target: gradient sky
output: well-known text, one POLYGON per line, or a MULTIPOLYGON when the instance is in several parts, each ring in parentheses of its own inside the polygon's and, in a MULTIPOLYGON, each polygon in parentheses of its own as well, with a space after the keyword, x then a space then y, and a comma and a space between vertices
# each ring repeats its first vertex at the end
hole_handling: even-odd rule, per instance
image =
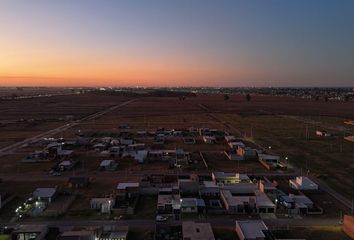
POLYGON ((1 0, 0 7, 0 86, 12 85, 71 86, 277 86, 354 86, 354 0, 209 0, 126 0, 1 0))

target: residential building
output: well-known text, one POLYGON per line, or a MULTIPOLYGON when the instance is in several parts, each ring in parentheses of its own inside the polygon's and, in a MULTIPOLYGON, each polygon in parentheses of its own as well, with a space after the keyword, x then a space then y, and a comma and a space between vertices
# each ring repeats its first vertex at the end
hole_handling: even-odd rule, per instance
POLYGON ((12 239, 21 240, 44 240, 48 232, 48 227, 47 225, 37 224, 31 224, 27 225, 17 225, 12 233, 12 239))
POLYGON ((236 194, 232 194, 230 190, 221 190, 221 199, 223 202, 227 211, 229 214, 250 213, 275 213, 276 207, 274 203, 268 198, 266 194, 256 189, 253 195, 246 195, 242 194, 240 195, 236 194))
POLYGON ((113 160, 103 160, 100 164, 99 169, 105 171, 113 171, 117 169, 118 164, 113 160))
POLYGON ((262 220, 248 220, 244 221, 236 221, 236 232, 240 240, 269 240, 273 239, 271 233, 268 229, 268 228, 262 220))
POLYGON ((318 190, 318 185, 312 181, 312 180, 305 176, 299 176, 294 179, 290 179, 289 182, 290 187, 297 190, 318 190))
POLYGON ((140 183, 138 182, 123 182, 118 184, 116 190, 117 196, 125 197, 129 198, 133 196, 138 196, 140 193, 140 183))
POLYGON ((88 186, 89 182, 90 182, 88 177, 76 176, 72 176, 74 177, 70 177, 68 181, 70 187, 75 188, 82 188, 88 186))
POLYGON ((179 194, 159 194, 158 197, 157 209, 159 213, 179 213, 181 208, 181 199, 179 194))
POLYGON ((239 146, 240 147, 245 147, 245 144, 242 142, 228 142, 229 147, 232 149, 237 150, 239 146))
POLYGON ((212 180, 217 184, 233 184, 245 182, 250 182, 250 181, 249 177, 245 174, 235 173, 215 172, 213 172, 212 175, 212 180))
POLYGON ((58 193, 56 188, 37 188, 32 194, 33 197, 39 201, 44 201, 50 203, 56 198, 58 193))
POLYGON ((109 213, 112 209, 115 204, 115 199, 113 198, 92 198, 90 201, 90 205, 91 209, 92 209, 100 210, 100 212, 105 213, 109 213))
POLYGON ((66 231, 65 231, 58 236, 57 239, 58 240, 95 240, 99 238, 99 237, 102 233, 102 227, 84 227, 86 228, 73 229, 66 231))

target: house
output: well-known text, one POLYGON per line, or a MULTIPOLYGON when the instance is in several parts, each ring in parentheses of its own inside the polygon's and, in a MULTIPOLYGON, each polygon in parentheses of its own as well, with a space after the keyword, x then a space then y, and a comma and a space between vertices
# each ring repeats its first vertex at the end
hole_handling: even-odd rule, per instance
POLYGON ((275 238, 272 238, 271 233, 268 229, 268 228, 262 220, 244 220, 246 221, 237 220, 236 223, 236 232, 240 240, 271 240, 275 238))
POLYGON ((224 151, 225 155, 227 156, 229 160, 236 161, 240 161, 246 159, 242 156, 238 155, 235 149, 231 149, 231 151, 224 151))
POLYGON ((56 188, 37 188, 32 194, 33 197, 39 201, 44 201, 50 203, 57 197, 58 193, 56 188))
POLYGON ((129 230, 128 226, 122 226, 121 228, 120 226, 118 230, 117 227, 116 227, 110 231, 106 231, 101 234, 98 240, 126 240, 128 236, 128 232, 129 230))
POLYGON ((276 185, 275 187, 274 184, 268 181, 262 180, 260 182, 259 180, 258 186, 259 190, 267 194, 271 194, 275 193, 276 189, 276 185))
POLYGON ((211 181, 203 181, 200 187, 199 192, 201 196, 205 196, 214 197, 219 196, 220 192, 220 188, 219 187, 215 182, 211 181))
POLYGON ((204 143, 209 144, 215 144, 216 142, 216 138, 213 136, 203 136, 202 138, 204 143))
POLYGON ((117 163, 113 160, 104 160, 100 163, 99 170, 104 171, 115 171, 117 169, 118 163, 117 163))
POLYGON ((182 149, 176 149, 175 152, 176 157, 175 164, 176 165, 180 165, 182 164, 187 165, 190 159, 190 153, 185 151, 182 149))
POLYGON ((140 150, 145 150, 147 147, 145 143, 134 143, 136 144, 131 144, 126 147, 125 151, 132 152, 136 152, 140 150))
POLYGON ((90 201, 90 205, 91 209, 101 210, 100 211, 100 212, 105 213, 109 213, 112 209, 115 203, 115 199, 113 198, 92 198, 90 201))
POLYGON ((120 138, 120 140, 119 140, 121 145, 126 145, 124 146, 132 145, 134 142, 134 140, 130 138, 120 138))
POLYGON ((211 223, 199 223, 191 221, 184 221, 182 224, 182 234, 183 240, 215 240, 215 239, 212 228, 210 224, 211 223))
POLYGON ((289 198, 293 200, 295 204, 295 210, 296 208, 299 212, 300 213, 308 213, 308 210, 312 208, 313 208, 314 203, 306 196, 304 195, 299 195, 289 194, 289 198))
POLYGON ((46 236, 48 232, 48 227, 47 225, 37 224, 31 224, 29 225, 16 225, 16 226, 12 233, 12 239, 25 240, 42 240, 46 239, 46 236))
POLYGON ((148 152, 147 159, 151 161, 167 161, 175 165, 184 164, 188 164, 188 162, 190 159, 190 153, 185 151, 182 149, 178 149, 174 150, 151 150, 148 152))
POLYGON ((236 142, 236 137, 231 135, 227 136, 224 137, 226 142, 228 143, 232 142, 236 142))
POLYGON ((49 152, 45 150, 41 151, 36 151, 32 153, 31 153, 22 161, 27 162, 31 162, 44 161, 48 161, 49 159, 49 152))
POLYGON ((229 147, 232 149, 237 150, 238 147, 245 147, 245 144, 242 142, 228 142, 229 147))
POLYGON ((125 198, 129 198, 133 196, 138 196, 140 193, 140 183, 138 182, 123 182, 118 184, 116 190, 117 196, 120 196, 125 198))
POLYGON ((255 158, 257 157, 257 153, 256 149, 254 149, 249 147, 243 146, 238 146, 237 149, 237 154, 242 157, 245 158, 255 158))
POLYGON ((198 194, 199 188, 199 184, 198 182, 191 179, 178 179, 178 186, 181 193, 181 194, 185 195, 189 195, 198 194))
POLYGON ((234 184, 230 184, 224 185, 219 188, 222 190, 229 190, 232 194, 241 195, 254 195, 254 192, 258 189, 256 184, 255 184, 251 182, 241 182, 243 183, 234 184))
POLYGON ((145 160, 147 159, 148 154, 148 150, 138 150, 135 155, 134 158, 138 163, 142 163, 146 161, 145 160))
POLYGON ((160 213, 180 213, 181 207, 181 199, 179 194, 159 194, 158 197, 157 207, 157 211, 160 213))
POLYGON ((232 184, 244 182, 250 182, 250 181, 249 177, 245 174, 233 173, 217 172, 213 172, 212 175, 212 180, 217 184, 232 184))
POLYGON ((109 151, 109 156, 112 157, 117 157, 121 156, 123 151, 124 151, 125 147, 126 146, 112 146, 111 148, 110 146, 108 153, 109 151))
POLYGON ((100 152, 106 149, 107 149, 108 145, 107 143, 96 143, 98 144, 94 144, 93 147, 92 147, 95 152, 100 152))
POLYGON ((292 194, 286 195, 285 193, 281 192, 282 193, 278 194, 277 201, 288 210, 288 213, 297 214, 301 213, 303 214, 307 214, 309 209, 313 209, 314 204, 307 196, 303 195, 296 195, 292 194))
POLYGON ((102 227, 81 227, 79 228, 74 228, 70 230, 66 231, 65 231, 58 236, 57 239, 58 240, 95 240, 99 238, 99 237, 102 233, 102 227))
POLYGON ((296 177, 296 179, 290 179, 289 182, 290 187, 297 190, 318 190, 318 185, 312 181, 312 180, 307 177, 303 176, 298 176, 300 177, 296 177))
POLYGON ((65 171, 69 170, 73 168, 75 164, 75 162, 71 160, 63 160, 65 161, 61 161, 58 165, 58 169, 61 171, 65 171))
POLYGON ((258 154, 258 158, 261 164, 265 166, 268 170, 270 169, 277 168, 279 164, 280 158, 281 157, 273 155, 267 154, 258 154))
POLYGON ((62 149, 61 145, 60 147, 57 148, 57 154, 56 154, 58 158, 64 159, 68 159, 73 157, 74 155, 74 151, 72 150, 66 150, 62 149))
POLYGON ((223 202, 227 211, 229 214, 246 213, 275 213, 276 207, 274 203, 268 198, 266 194, 258 190, 255 190, 254 194, 246 194, 237 195, 239 194, 234 194, 229 190, 221 190, 221 199, 223 202))
POLYGON ((72 176, 74 177, 70 177, 68 181, 70 187, 75 188, 82 188, 88 186, 90 181, 89 182, 89 178, 88 177, 72 176))
POLYGON ((197 199, 195 198, 181 198, 181 212, 186 213, 196 213, 198 212, 198 208, 197 199))

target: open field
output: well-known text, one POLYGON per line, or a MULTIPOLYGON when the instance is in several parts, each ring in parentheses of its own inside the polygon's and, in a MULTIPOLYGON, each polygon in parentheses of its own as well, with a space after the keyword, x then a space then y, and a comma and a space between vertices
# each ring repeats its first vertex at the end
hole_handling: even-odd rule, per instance
MULTIPOLYGON (((152 130, 158 127, 173 128, 204 127, 223 129, 241 137, 245 137, 265 147, 272 146, 272 151, 283 156, 288 156, 291 164, 302 168, 304 172, 309 169, 312 174, 323 176, 328 183, 337 188, 349 197, 354 195, 353 179, 352 172, 354 168, 353 158, 354 152, 352 143, 342 140, 341 131, 337 131, 339 137, 327 138, 315 137, 314 133, 317 128, 324 128, 320 125, 323 118, 326 126, 347 127, 343 124, 344 118, 322 116, 318 117, 317 112, 313 118, 317 118, 315 124, 307 124, 284 115, 266 114, 271 109, 279 113, 285 113, 283 109, 293 109, 296 114, 301 116, 307 115, 314 106, 322 111, 323 115, 331 115, 335 113, 340 116, 351 113, 348 108, 352 107, 353 103, 333 102, 328 103, 294 98, 278 98, 262 96, 254 96, 250 102, 246 102, 242 96, 231 96, 230 101, 224 101, 221 95, 191 97, 182 102, 177 97, 146 97, 104 115, 97 119, 85 121, 79 125, 60 133, 57 137, 74 137, 79 129, 83 132, 99 132, 111 134, 119 133, 118 125, 124 123, 130 123, 132 130, 152 130), (221 121, 217 121, 208 115, 200 105, 206 106, 211 111, 215 110, 214 115, 221 121), (299 106, 294 109, 291 104, 299 106), (323 107, 328 104, 332 107, 323 107)), ((69 115, 79 118, 126 100, 124 97, 86 94, 81 95, 53 97, 33 100, 29 99, 4 102, 0 106, 3 113, 0 118, 8 120, 29 119, 39 119, 40 123, 30 126, 34 123, 12 124, 6 124, 1 127, 1 143, 15 142, 65 122, 59 119, 69 115)), ((227 147, 220 145, 209 145, 201 143, 201 139, 197 139, 197 144, 192 146, 184 144, 180 139, 167 144, 163 148, 170 148, 181 147, 189 151, 204 152, 213 170, 225 170, 238 167, 244 171, 263 171, 258 163, 246 162, 237 166, 235 162, 229 161, 222 153, 227 147)), ((15 166, 16 172, 30 172, 31 167, 37 171, 47 169, 48 165, 44 164, 39 168, 35 165, 17 164, 16 159, 24 158, 24 154, 8 156, 2 160, 3 171, 11 171, 11 165, 15 166)), ((86 160, 83 168, 94 172, 101 158, 93 157, 86 155, 80 157, 86 160)), ((125 168, 133 167, 130 163, 122 163, 125 168)), ((147 165, 142 169, 150 169, 147 165)))
POLYGON ((69 95, 38 98, 11 100, 0 102, 0 148, 22 140, 67 123, 73 120, 79 119, 114 105, 116 105, 126 100, 126 98, 117 96, 103 96, 99 95, 100 101, 91 101, 97 97, 95 94, 82 94, 78 95, 69 95))
MULTIPOLYGON (((309 174, 328 184, 338 192, 350 199, 354 196, 354 144, 343 140, 343 135, 352 132, 353 128, 342 123, 353 113, 347 109, 354 107, 352 102, 327 103, 293 98, 253 97, 251 102, 246 102, 242 96, 231 96, 230 101, 224 101, 221 95, 203 95, 182 101, 175 97, 144 97, 93 119, 86 119, 71 127, 54 135, 53 137, 75 138, 78 132, 100 136, 119 136, 119 124, 129 124, 131 133, 141 130, 155 130, 160 127, 172 129, 180 129, 204 127, 220 129, 229 132, 253 147, 263 147, 272 153, 280 155, 284 160, 287 155, 290 164, 301 170, 303 174, 309 174), (315 135, 316 129, 322 129, 337 133, 336 137, 322 138, 315 135), (321 112, 310 112, 317 106, 321 112)), ((52 166, 53 162, 33 163, 21 163, 27 154, 37 149, 37 145, 29 145, 19 149, 10 154, 1 157, 0 177, 6 179, 0 186, 0 191, 17 194, 17 200, 10 204, 10 212, 0 213, 4 219, 9 219, 15 206, 37 187, 66 186, 67 180, 70 176, 89 176, 93 181, 88 188, 81 190, 65 215, 63 219, 82 219, 103 220, 108 218, 89 208, 90 198, 103 196, 111 193, 119 182, 130 181, 138 181, 146 175, 153 174, 210 173, 214 171, 253 173, 262 173, 267 172, 256 159, 239 162, 228 160, 223 151, 229 148, 222 140, 215 144, 205 144, 200 136, 196 136, 196 145, 186 145, 180 137, 174 137, 168 140, 166 144, 156 148, 169 149, 181 148, 192 153, 192 158, 199 163, 193 168, 170 169, 168 162, 158 162, 138 164, 131 158, 114 158, 120 163, 116 172, 98 172, 98 166, 106 157, 92 150, 81 147, 75 148, 76 158, 80 163, 73 169, 65 172, 60 176, 48 176, 48 171, 52 166), (201 162, 200 151, 205 158, 208 168, 201 162)), ((124 97, 99 94, 79 94, 81 95, 59 96, 49 98, 27 99, 0 102, 0 109, 4 111, 0 118, 0 147, 14 143, 111 107, 128 100, 124 97)), ((337 218, 340 211, 344 212, 349 211, 340 205, 334 198, 325 193, 312 194, 308 196, 325 209, 325 217, 337 218)), ((156 198, 146 198, 142 198, 134 219, 150 219, 155 216, 156 198)), ((223 239, 229 239, 235 232, 216 228, 216 235, 223 239)), ((304 235, 318 236, 319 230, 304 229, 304 235)), ((329 233, 335 239, 340 239, 342 233, 336 230, 329 233)), ((276 235, 283 236, 289 234, 286 230, 279 230, 276 235)), ((287 171, 270 171, 274 173, 294 173, 294 168, 287 171)))
POLYGON ((0 98, 3 97, 16 97, 27 96, 25 97, 32 96, 46 95, 65 94, 70 94, 73 92, 69 89, 67 88, 41 87, 0 87, 0 98))

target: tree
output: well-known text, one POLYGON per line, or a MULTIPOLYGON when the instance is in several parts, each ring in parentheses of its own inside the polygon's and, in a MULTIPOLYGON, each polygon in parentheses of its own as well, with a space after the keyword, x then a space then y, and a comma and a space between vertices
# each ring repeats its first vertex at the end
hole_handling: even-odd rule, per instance
POLYGON ((251 101, 251 95, 250 94, 246 94, 246 100, 247 102, 251 101))
POLYGON ((329 100, 328 96, 325 96, 324 98, 325 102, 328 102, 329 100))
POLYGON ((228 94, 224 94, 224 100, 226 101, 230 99, 228 98, 230 98, 228 94))
POLYGON ((319 96, 316 96, 315 99, 317 101, 319 101, 319 96))
POLYGON ((349 95, 345 95, 344 100, 346 102, 350 101, 350 96, 349 95))

